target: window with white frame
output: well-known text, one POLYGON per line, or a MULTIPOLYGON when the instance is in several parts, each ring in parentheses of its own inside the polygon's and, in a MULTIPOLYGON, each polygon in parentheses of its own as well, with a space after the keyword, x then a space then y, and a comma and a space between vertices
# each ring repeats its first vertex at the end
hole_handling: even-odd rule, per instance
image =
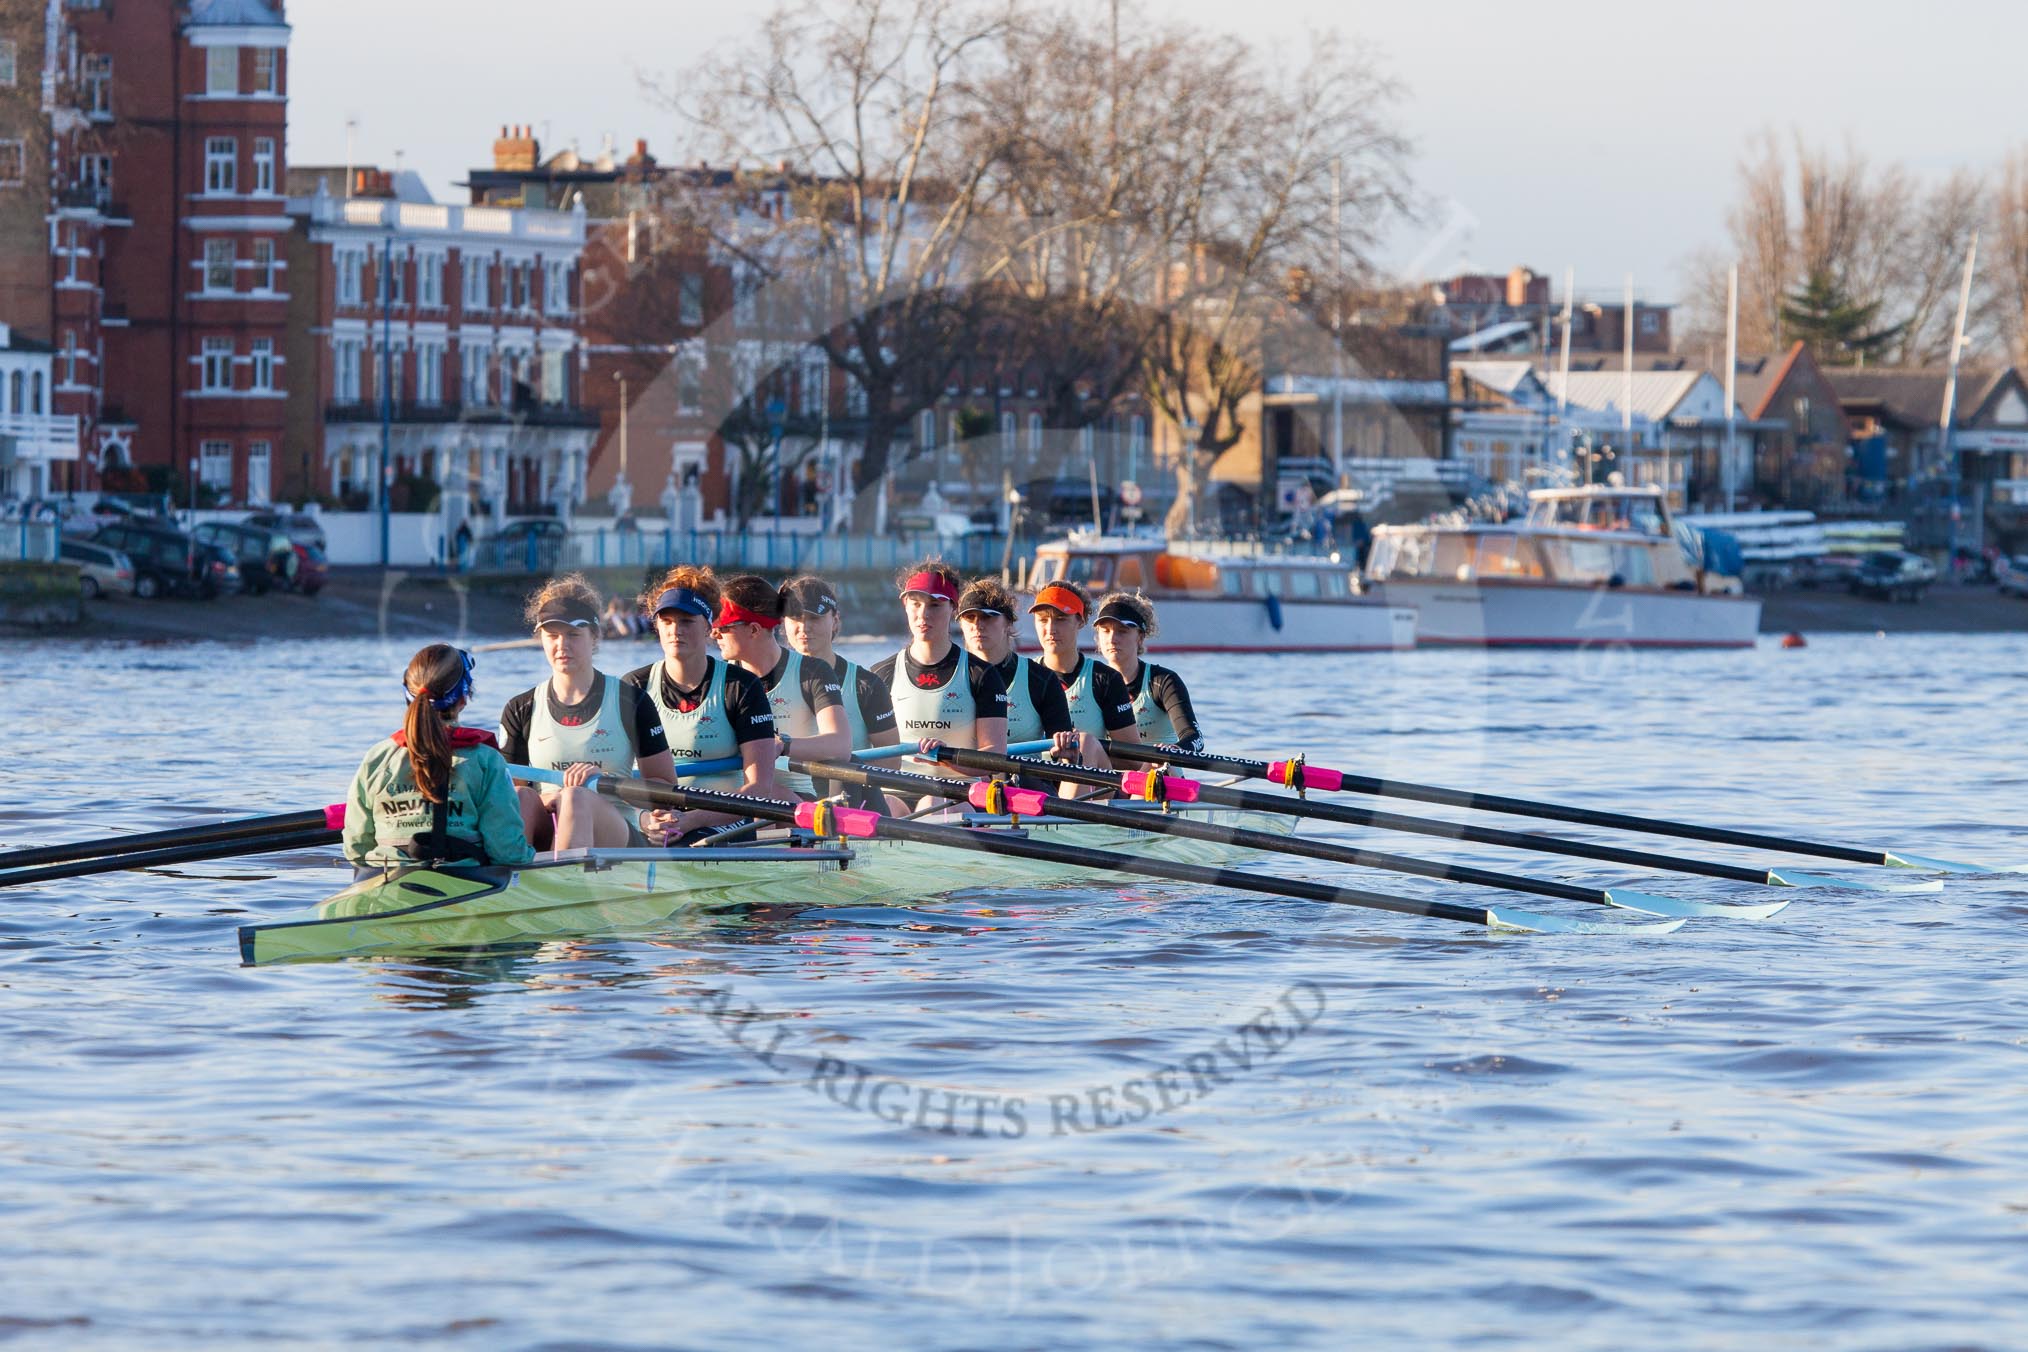
POLYGON ((361 397, 362 344, 356 339, 340 339, 335 343, 334 398, 341 402, 358 402, 361 397))
POLYGON ((487 350, 474 343, 464 343, 458 350, 458 362, 464 376, 464 402, 483 407, 491 402, 487 388, 487 350))
POLYGON ((44 380, 41 371, 30 372, 29 384, 28 413, 39 415, 44 412, 43 402, 44 396, 44 380))
POLYGON ((253 193, 260 195, 271 195, 275 194, 277 156, 275 139, 262 137, 255 139, 253 145, 253 193))
POLYGON ((254 54, 254 72, 253 89, 256 93, 270 95, 278 93, 278 66, 279 50, 272 48, 260 48, 254 54))
POLYGON ((225 391, 232 389, 233 341, 228 337, 207 337, 201 341, 201 389, 212 392, 225 391))
POLYGON ((229 238, 206 240, 204 247, 204 290, 208 292, 230 292, 234 289, 235 243, 229 238))
POLYGON ((444 358, 444 347, 435 343, 420 343, 416 348, 416 395, 418 402, 427 405, 436 405, 442 402, 442 374, 444 358))
POLYGON ((804 359, 799 382, 800 410, 805 416, 818 416, 824 411, 828 389, 829 363, 823 356, 811 356, 804 359))
POLYGON ((444 255, 433 252, 419 252, 417 256, 418 295, 420 305, 439 309, 443 304, 443 281, 444 255))
POLYGON ((695 356, 687 353, 679 358, 677 365, 677 395, 678 413, 688 415, 695 415, 702 412, 703 390, 701 363, 695 356))
POLYGON ((467 253, 461 257, 464 304, 467 310, 485 311, 490 305, 489 261, 484 256, 467 253))
POLYGON ((251 388, 266 391, 274 389, 274 345, 272 339, 261 338, 252 340, 250 345, 251 363, 251 388))
POLYGON ((68 386, 76 384, 78 350, 75 330, 65 330, 63 334, 62 355, 64 362, 63 384, 68 386))
POLYGON ((400 251, 376 251, 375 256, 378 270, 376 280, 376 299, 391 305, 404 304, 405 260, 400 251))
POLYGON ((233 455, 231 442, 223 441, 203 441, 200 448, 200 479, 205 486, 221 493, 230 493, 232 486, 233 455))
POLYGON ((261 506, 269 503, 271 488, 270 470, 271 454, 271 443, 264 441, 256 441, 249 444, 246 460, 247 502, 249 506, 261 506))
POLYGON ((845 394, 846 410, 849 416, 865 416, 869 407, 864 385, 855 379, 847 379, 845 394))
POLYGON ((252 287, 256 292, 271 293, 276 289, 275 240, 262 238, 252 241, 253 272, 252 287))
POLYGON ((94 202, 103 207, 110 202, 112 183, 112 157, 107 154, 86 154, 78 156, 76 176, 77 186, 89 194, 94 202))
POLYGON ((1043 439, 1043 418, 1039 412, 1032 412, 1028 415, 1027 428, 1027 450, 1036 451, 1042 449, 1043 439))
POLYGON ((545 405, 560 406, 566 402, 566 374, 565 363, 566 353, 560 350, 549 350, 542 354, 540 377, 540 398, 545 405))
POLYGON ((206 49, 206 93, 215 96, 230 96, 239 94, 239 48, 235 46, 214 46, 206 49))
POLYGON ((13 39, 0 38, 0 86, 12 87, 16 84, 17 44, 13 39))
POLYGON ((111 116, 113 57, 107 54, 88 54, 81 58, 79 72, 79 92, 82 109, 88 116, 111 116))
POLYGON ((704 315, 704 278, 697 274, 684 274, 679 277, 679 323, 689 326, 701 325, 704 315))
POLYGON ((205 141, 205 193, 215 195, 233 194, 236 190, 237 140, 230 137, 211 137, 205 141))
POLYGON ((560 261, 549 261, 545 267, 545 291, 544 310, 551 315, 566 314, 569 308, 567 280, 567 265, 560 261))
POLYGON ((925 409, 919 414, 917 439, 919 447, 925 450, 933 449, 937 446, 936 433, 936 416, 934 410, 925 409))
POLYGON ((0 186, 19 186, 25 179, 25 149, 23 141, 16 139, 0 139, 0 186))

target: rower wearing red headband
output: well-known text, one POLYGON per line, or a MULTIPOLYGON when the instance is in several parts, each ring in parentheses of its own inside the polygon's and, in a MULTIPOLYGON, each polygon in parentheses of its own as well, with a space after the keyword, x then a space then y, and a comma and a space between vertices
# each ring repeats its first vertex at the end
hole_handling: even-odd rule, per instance
MULTIPOLYGON (((783 647, 777 636, 784 612, 784 597, 776 587, 757 575, 741 575, 724 582, 713 634, 725 659, 757 675, 768 693, 774 719, 778 756, 813 760, 837 760, 848 756, 853 749, 837 675, 829 665, 783 647)), ((803 797, 815 796, 809 775, 778 767, 775 776, 777 786, 803 797)))
POLYGON ((1079 652, 1078 634, 1090 613, 1090 600, 1078 584, 1067 580, 1048 583, 1039 589, 1030 608, 1042 651, 1041 664, 1055 673, 1063 688, 1074 727, 1087 737, 1085 759, 1108 763, 1095 739, 1108 736, 1123 742, 1139 742, 1132 696, 1115 670, 1079 652))
POLYGON ((907 647, 874 667, 875 675, 888 684, 902 741, 934 742, 997 752, 1005 748, 1008 704, 1003 680, 988 664, 974 660, 952 641, 951 624, 961 582, 956 570, 941 561, 926 561, 906 571, 898 581, 911 638, 907 647))

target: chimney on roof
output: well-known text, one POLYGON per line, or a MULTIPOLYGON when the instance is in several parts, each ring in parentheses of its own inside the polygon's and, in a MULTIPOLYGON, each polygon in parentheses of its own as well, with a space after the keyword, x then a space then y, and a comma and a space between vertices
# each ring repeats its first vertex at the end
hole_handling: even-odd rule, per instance
POLYGON ((371 167, 356 167, 354 171, 353 183, 350 195, 354 197, 386 199, 395 197, 392 176, 389 172, 371 167))
POLYGON ((530 126, 516 124, 502 127, 500 137, 493 143, 494 170, 504 172, 533 172, 539 164, 539 144, 532 136, 530 126))

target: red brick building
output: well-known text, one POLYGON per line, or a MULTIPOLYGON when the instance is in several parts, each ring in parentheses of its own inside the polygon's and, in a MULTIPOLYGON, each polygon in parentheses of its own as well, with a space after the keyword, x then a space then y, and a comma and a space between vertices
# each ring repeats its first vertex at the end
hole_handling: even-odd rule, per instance
MULTIPOLYGON (((265 501, 282 432, 287 383, 281 352, 287 290, 283 253, 288 29, 280 0, 118 0, 118 4, 52 3, 36 20, 32 49, 41 66, 38 122, 20 132, 18 152, 0 138, 0 198, 10 164, 22 167, 19 190, 39 195, 45 226, 30 236, 10 228, 0 261, 0 318, 52 343, 55 359, 55 413, 79 415, 86 451, 70 488, 132 482, 148 467, 162 467, 180 497, 197 474, 213 493, 238 501, 265 501), (39 250, 46 284, 38 302, 31 254, 39 250)), ((0 199, 0 215, 13 225, 25 203, 0 199)), ((25 35, 10 32, 19 84, 25 35)))

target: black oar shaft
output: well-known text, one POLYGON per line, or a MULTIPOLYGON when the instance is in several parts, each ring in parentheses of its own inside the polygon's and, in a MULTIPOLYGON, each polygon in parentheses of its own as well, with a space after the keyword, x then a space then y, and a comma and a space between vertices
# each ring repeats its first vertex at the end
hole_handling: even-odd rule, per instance
MULTIPOLYGON (((1889 855, 1884 851, 1669 820, 1339 772, 1340 790, 1510 815, 1520 815, 1647 834, 1652 834, 1873 865, 1888 865, 1889 855)), ((1267 779, 1270 766, 1265 762, 1185 751, 1175 748, 1116 743, 1108 739, 1105 744, 1112 759, 1143 764, 1169 764, 1211 772, 1267 779)))
POLYGON ((327 818, 323 808, 298 812, 234 820, 205 826, 181 828, 54 845, 30 847, 0 854, 0 870, 23 869, 64 862, 145 852, 157 849, 254 838, 279 832, 325 828, 327 818))
MULTIPOLYGON (((1087 822, 1353 866, 1514 891, 1597 905, 1611 905, 1603 890, 1342 845, 1336 843, 1224 825, 1191 818, 1044 795, 1044 810, 1050 815, 1087 822)), ((961 783, 864 767, 841 767, 791 762, 792 769, 845 782, 963 799, 969 787, 961 783)))
MULTIPOLYGON (((1200 784, 1196 793, 1199 802, 1336 823, 1434 836, 1476 843, 1618 863, 1638 867, 1761 884, 1769 882, 1767 870, 1601 845, 1531 832, 1512 832, 1283 795, 1200 784)), ((1118 788, 1119 772, 1095 771, 1032 758, 1009 758, 981 752, 945 747, 938 751, 939 758, 962 767, 991 772, 1015 772, 1118 788)))
POLYGON ((272 834, 267 837, 210 842, 123 854, 109 858, 74 861, 0 874, 0 889, 82 876, 247 855, 314 848, 340 842, 342 832, 321 828, 272 834))
MULTIPOLYGON (((1129 874, 1329 904, 1353 906, 1485 926, 1499 923, 1484 909, 1400 897, 1363 890, 1253 874, 1241 870, 1137 857, 999 832, 882 817, 875 834, 888 839, 983 852, 1078 868, 1129 874)), ((741 813, 779 821, 795 819, 794 804, 698 790, 651 787, 639 782, 600 778, 595 782, 601 792, 637 804, 741 813)))

